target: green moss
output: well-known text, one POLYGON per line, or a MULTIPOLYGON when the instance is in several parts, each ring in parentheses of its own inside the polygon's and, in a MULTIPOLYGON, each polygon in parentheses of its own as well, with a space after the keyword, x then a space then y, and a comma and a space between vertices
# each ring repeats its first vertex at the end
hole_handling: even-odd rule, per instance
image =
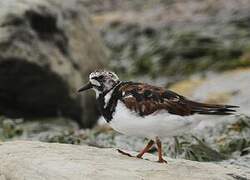
POLYGON ((81 138, 75 135, 74 134, 73 132, 65 131, 54 135, 52 134, 51 134, 46 137, 42 139, 42 141, 47 142, 53 143, 57 143, 74 144, 80 144, 81 142, 81 138))
POLYGON ((196 137, 193 136, 194 142, 186 139, 185 137, 175 137, 175 156, 177 156, 181 154, 183 154, 185 159, 191 160, 204 162, 213 161, 220 161, 228 158, 223 154, 219 152, 218 152, 210 147, 202 141, 196 137))
POLYGON ((250 129, 250 121, 248 116, 239 116, 239 117, 238 121, 237 121, 231 125, 228 129, 228 131, 232 131, 232 130, 234 131, 241 132, 245 130, 246 129, 250 129))
POLYGON ((136 61, 135 64, 136 67, 135 70, 136 73, 141 74, 150 73, 151 71, 152 65, 153 65, 149 58, 145 57, 142 57, 136 61))
POLYGON ((249 131, 250 133, 250 118, 247 116, 245 116, 241 115, 237 121, 232 124, 225 129, 225 138, 220 142, 218 147, 220 152, 225 154, 230 155, 235 152, 240 152, 241 154, 245 154, 249 152, 248 149, 250 146, 249 131))
POLYGON ((246 151, 246 148, 250 147, 250 140, 248 140, 244 138, 235 138, 230 140, 224 144, 219 146, 219 150, 221 153, 228 154, 228 155, 232 154, 232 153, 237 151, 240 152, 246 151))
POLYGON ((1 123, 1 127, 2 131, 1 136, 4 138, 2 139, 7 139, 14 138, 14 137, 22 135, 23 131, 23 130, 14 120, 10 119, 6 119, 4 118, 1 123))
POLYGON ((216 67, 217 70, 222 71, 233 69, 241 67, 246 68, 244 67, 249 67, 250 65, 250 60, 234 59, 225 63, 221 63, 217 65, 219 66, 216 67))
POLYGON ((153 77, 166 76, 182 76, 182 77, 199 72, 211 71, 223 71, 240 67, 245 67, 250 66, 250 62, 249 59, 242 59, 243 55, 249 52, 250 41, 246 40, 250 38, 249 33, 249 29, 239 28, 233 23, 229 24, 223 26, 223 31, 219 30, 215 25, 215 30, 206 32, 207 29, 194 27, 185 28, 165 27, 163 26, 159 28, 151 27, 143 27, 137 24, 130 24, 122 23, 113 28, 111 27, 104 30, 104 39, 108 47, 111 47, 111 59, 117 63, 112 67, 120 72, 134 76, 145 75, 153 77), (116 36, 120 40, 114 41, 116 36), (129 63, 118 63, 121 62, 127 62, 129 63), (113 38, 109 39, 111 35, 113 38))

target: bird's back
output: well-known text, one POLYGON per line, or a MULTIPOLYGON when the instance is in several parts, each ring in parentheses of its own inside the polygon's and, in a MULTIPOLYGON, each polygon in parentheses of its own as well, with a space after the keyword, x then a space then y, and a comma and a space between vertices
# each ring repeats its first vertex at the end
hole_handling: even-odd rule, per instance
POLYGON ((227 105, 209 104, 197 102, 190 100, 185 97, 164 88, 158 87, 143 83, 125 82, 116 90, 120 93, 119 100, 123 102, 127 108, 141 116, 145 116, 149 115, 158 111, 164 110, 169 113, 182 116, 186 116, 191 115, 197 113, 197 114, 218 115, 227 115, 231 114, 235 112, 234 108, 237 108, 238 106, 227 105))

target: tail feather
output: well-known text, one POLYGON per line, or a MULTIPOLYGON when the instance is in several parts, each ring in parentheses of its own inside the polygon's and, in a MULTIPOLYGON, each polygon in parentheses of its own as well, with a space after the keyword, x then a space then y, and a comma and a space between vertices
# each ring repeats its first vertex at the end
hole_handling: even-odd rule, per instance
POLYGON ((191 111, 194 115, 195 113, 200 114, 217 115, 228 115, 233 114, 237 111, 233 108, 239 108, 239 106, 230 105, 226 105, 210 104, 201 103, 192 101, 188 101, 189 106, 190 104, 191 111))

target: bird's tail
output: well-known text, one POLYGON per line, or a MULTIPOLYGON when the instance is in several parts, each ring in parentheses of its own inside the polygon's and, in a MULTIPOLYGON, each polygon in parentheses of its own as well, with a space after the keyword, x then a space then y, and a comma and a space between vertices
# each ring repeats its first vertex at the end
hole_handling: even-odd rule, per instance
POLYGON ((189 104, 191 108, 191 112, 194 114, 200 114, 217 115, 230 115, 235 113, 236 112, 235 108, 239 108, 239 106, 230 105, 226 105, 210 104, 196 102, 192 101, 188 101, 188 105, 189 104))

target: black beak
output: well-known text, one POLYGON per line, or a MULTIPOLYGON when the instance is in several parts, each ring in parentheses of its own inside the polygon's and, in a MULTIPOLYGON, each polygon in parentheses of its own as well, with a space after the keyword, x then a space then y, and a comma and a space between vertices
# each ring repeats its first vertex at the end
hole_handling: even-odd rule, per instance
POLYGON ((88 83, 79 89, 78 92, 81 92, 89 89, 93 87, 92 86, 90 82, 88 82, 88 83))

